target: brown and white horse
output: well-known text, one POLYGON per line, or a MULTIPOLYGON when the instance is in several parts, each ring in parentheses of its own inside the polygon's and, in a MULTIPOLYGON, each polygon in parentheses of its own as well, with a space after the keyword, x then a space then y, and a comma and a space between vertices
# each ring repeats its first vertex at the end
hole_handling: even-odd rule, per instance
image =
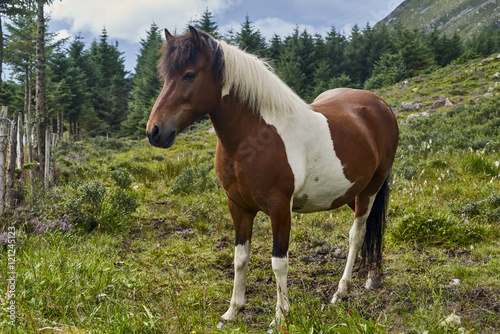
POLYGON ((277 300, 275 322, 284 318, 289 308, 287 284, 289 238, 291 225, 291 212, 307 213, 337 208, 346 204, 354 211, 354 223, 349 234, 349 249, 346 267, 331 303, 347 298, 355 259, 361 250, 369 270, 366 288, 374 288, 377 283, 381 265, 383 231, 388 194, 388 178, 396 152, 399 135, 396 118, 388 105, 376 95, 366 91, 350 89, 336 89, 323 93, 309 106, 277 77, 263 61, 237 48, 190 27, 186 35, 174 36, 165 30, 166 38, 159 67, 164 86, 152 110, 147 126, 147 134, 152 145, 167 148, 173 145, 177 134, 202 115, 208 114, 218 137, 215 161, 216 174, 227 195, 228 206, 235 227, 234 284, 229 310, 222 316, 222 321, 232 321, 244 307, 246 278, 254 218, 259 210, 270 216, 273 236, 272 265, 277 285, 277 300))

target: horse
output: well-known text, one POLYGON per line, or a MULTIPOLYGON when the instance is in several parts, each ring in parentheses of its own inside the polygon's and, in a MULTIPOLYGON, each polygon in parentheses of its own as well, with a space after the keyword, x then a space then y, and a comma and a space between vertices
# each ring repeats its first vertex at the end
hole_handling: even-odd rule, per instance
POLYGON ((271 264, 276 279, 277 295, 275 314, 270 326, 283 322, 289 310, 287 283, 289 239, 293 212, 308 213, 329 210, 348 205, 354 212, 354 222, 350 230, 347 263, 331 303, 347 299, 350 290, 353 266, 360 250, 368 273, 365 288, 374 289, 380 284, 383 237, 389 190, 389 178, 399 139, 399 132, 396 117, 388 104, 375 94, 364 90, 341 88, 323 92, 310 105, 305 102, 277 76, 266 62, 238 48, 189 26, 185 34, 174 36, 166 29, 158 70, 163 87, 151 111, 146 131, 150 143, 157 147, 168 148, 174 144, 177 134, 203 115, 208 115, 218 137, 214 164, 217 177, 227 196, 228 208, 234 224, 235 238, 234 261, 234 283, 229 308, 221 317, 220 327, 236 318, 245 305, 245 288, 254 218, 260 210, 270 217, 273 240, 271 264))

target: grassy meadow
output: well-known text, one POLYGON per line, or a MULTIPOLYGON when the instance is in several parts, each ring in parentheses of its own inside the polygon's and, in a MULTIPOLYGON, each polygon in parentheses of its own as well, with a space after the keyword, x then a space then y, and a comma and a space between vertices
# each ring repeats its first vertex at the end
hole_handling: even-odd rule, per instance
MULTIPOLYGON (((227 310, 232 289, 234 234, 223 191, 218 184, 213 170, 216 136, 208 133, 210 123, 204 122, 183 133, 171 149, 164 150, 152 147, 148 142, 98 138, 72 144, 60 143, 58 154, 58 185, 38 195, 36 203, 19 209, 3 217, 1 227, 12 221, 16 230, 14 268, 9 243, 0 245, 0 333, 262 333, 267 331, 274 312, 276 294, 271 262, 272 239, 269 219, 261 213, 256 217, 247 285, 247 306, 237 321, 220 330, 216 328, 219 318, 227 310), (9 276, 13 268, 17 276, 14 297, 16 316, 12 324, 6 292, 14 290, 9 276)), ((285 325, 274 332, 281 333, 499 333, 500 328, 500 98, 492 74, 500 68, 499 58, 486 63, 444 69, 437 73, 410 80, 410 86, 379 91, 396 111, 404 100, 432 105, 433 101, 450 96, 458 106, 450 107, 438 106, 429 116, 407 118, 420 111, 399 110, 401 139, 392 175, 387 231, 385 241, 383 287, 375 291, 364 291, 364 277, 355 269, 352 290, 347 301, 334 306, 329 305, 345 265, 352 214, 348 208, 306 215, 294 214, 291 235, 289 286, 291 309, 285 325), (474 69, 475 81, 464 79, 468 69, 474 69), (493 97, 483 97, 489 91, 493 97)))

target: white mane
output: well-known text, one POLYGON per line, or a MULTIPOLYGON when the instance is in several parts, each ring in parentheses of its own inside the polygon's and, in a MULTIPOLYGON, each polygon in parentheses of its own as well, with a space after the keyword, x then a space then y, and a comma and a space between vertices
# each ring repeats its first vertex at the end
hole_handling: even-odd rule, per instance
POLYGON ((253 110, 261 115, 264 119, 282 117, 309 109, 311 108, 290 88, 275 74, 268 64, 254 56, 245 52, 234 46, 230 45, 223 41, 219 41, 219 45, 222 51, 225 63, 222 95, 225 96, 232 90, 241 101, 248 104, 253 110))

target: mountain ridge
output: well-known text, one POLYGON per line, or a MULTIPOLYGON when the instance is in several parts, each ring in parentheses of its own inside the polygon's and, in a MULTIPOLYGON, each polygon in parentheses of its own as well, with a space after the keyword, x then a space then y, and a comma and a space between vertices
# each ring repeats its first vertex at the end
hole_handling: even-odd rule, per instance
POLYGON ((404 27, 412 29, 421 29, 428 31, 435 29, 449 36, 453 35, 456 31, 461 37, 470 37, 488 29, 500 29, 500 0, 407 0, 402 3, 392 12, 377 24, 389 25, 400 24, 404 27))

